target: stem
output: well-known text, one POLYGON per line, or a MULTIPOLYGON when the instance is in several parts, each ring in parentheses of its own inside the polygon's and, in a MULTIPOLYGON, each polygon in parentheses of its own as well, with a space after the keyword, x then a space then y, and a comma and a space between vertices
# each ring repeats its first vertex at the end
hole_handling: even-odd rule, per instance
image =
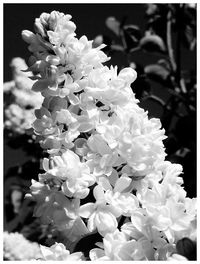
POLYGON ((131 53, 141 50, 141 47, 139 46, 136 47, 131 49, 130 52, 131 53))
POLYGON ((187 89, 185 83, 185 81, 182 77, 180 80, 180 85, 182 93, 187 93, 187 89))
POLYGON ((176 74, 176 82, 180 87, 181 92, 183 93, 187 93, 187 88, 186 90, 185 82, 183 78, 181 78, 181 26, 183 15, 182 17, 182 12, 184 5, 182 4, 178 4, 177 9, 177 14, 176 18, 177 24, 177 33, 176 50, 176 61, 177 65, 176 74))
POLYGON ((180 32, 181 24, 181 8, 179 3, 177 6, 176 19, 177 27, 177 31, 176 48, 176 61, 177 65, 176 74, 176 82, 179 86, 180 84, 181 68, 181 41, 180 43, 181 35, 181 30, 180 32))
POLYGON ((172 45, 172 34, 171 30, 172 24, 172 11, 169 9, 167 16, 167 45, 168 53, 169 57, 172 70, 175 74, 176 70, 177 67, 176 64, 174 57, 174 55, 172 45))
POLYGON ((122 44, 126 53, 127 50, 127 45, 125 39, 123 28, 124 25, 127 18, 125 17, 124 17, 121 23, 120 28, 119 34, 121 38, 122 44))

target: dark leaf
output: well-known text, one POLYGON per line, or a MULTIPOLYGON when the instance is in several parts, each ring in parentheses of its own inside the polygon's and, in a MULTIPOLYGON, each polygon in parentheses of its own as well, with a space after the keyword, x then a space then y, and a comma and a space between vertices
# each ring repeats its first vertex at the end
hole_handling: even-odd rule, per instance
POLYGON ((196 242, 194 242, 190 239, 186 237, 183 238, 177 242, 176 246, 177 252, 181 255, 185 256, 188 260, 196 260, 196 242))
POLYGON ((136 47, 136 45, 137 47, 140 39, 141 39, 141 35, 140 28, 138 26, 134 25, 125 25, 123 28, 125 41, 126 41, 127 50, 130 51, 131 49, 136 47))
POLYGON ((171 70, 171 67, 169 61, 165 59, 160 59, 158 62, 158 64, 162 66, 169 71, 171 70))
POLYGON ((118 36, 119 36, 120 30, 120 22, 114 17, 109 17, 105 20, 107 21, 105 22, 107 27, 112 31, 118 36))
POLYGON ((151 89, 150 83, 143 77, 138 77, 131 86, 132 90, 135 94, 136 98, 140 100, 144 97, 148 95, 150 93, 151 89))
POLYGON ((112 44, 111 47, 112 50, 115 51, 122 51, 123 53, 124 49, 123 46, 116 44, 112 44))
POLYGON ((140 28, 136 25, 129 24, 131 25, 126 25, 123 27, 125 31, 129 33, 130 35, 134 36, 138 39, 141 38, 141 33, 140 28))
POLYGON ((185 4, 183 8, 183 14, 184 24, 191 25, 196 25, 196 13, 197 15, 196 8, 196 4, 193 8, 191 5, 187 4, 185 4))
POLYGON ((169 78, 170 74, 169 70, 162 66, 163 65, 155 64, 149 64, 151 65, 147 65, 144 69, 145 74, 146 73, 148 77, 156 81, 158 81, 162 83, 166 83, 168 80, 168 76, 169 78))
POLYGON ((89 256, 89 254, 90 250, 94 248, 96 243, 98 242, 102 242, 102 238, 100 234, 96 232, 97 233, 91 233, 90 235, 90 233, 78 241, 78 242, 75 247, 73 251, 74 252, 79 252, 79 251, 83 252, 85 256, 88 260, 89 256))
POLYGON ((155 34, 160 35, 165 42, 166 39, 166 30, 167 14, 169 9, 169 5, 165 4, 150 4, 148 5, 147 6, 146 16, 147 20, 147 29, 148 29, 155 34))
POLYGON ((189 48, 190 50, 194 50, 196 43, 196 33, 195 29, 190 26, 191 25, 186 25, 184 33, 185 43, 188 49, 189 48))
POLYGON ((166 49, 163 39, 162 41, 162 38, 155 34, 150 35, 149 33, 148 35, 144 36, 140 41, 140 47, 144 50, 150 52, 159 52, 163 53, 167 50, 166 49))
POLYGON ((175 17, 176 19, 175 30, 181 34, 183 44, 187 49, 192 50, 195 48, 196 42, 196 8, 191 8, 189 4, 186 4, 182 5, 177 5, 175 17))

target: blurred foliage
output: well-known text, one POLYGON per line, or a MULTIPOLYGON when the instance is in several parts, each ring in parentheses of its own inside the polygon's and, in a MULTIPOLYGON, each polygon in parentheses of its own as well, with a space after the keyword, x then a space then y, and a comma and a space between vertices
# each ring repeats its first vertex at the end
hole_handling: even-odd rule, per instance
POLYGON ((182 163, 184 170, 184 176, 183 174, 185 189, 189 197, 196 197, 196 69, 190 69, 186 72, 182 67, 181 60, 184 55, 181 49, 185 48, 192 52, 196 52, 196 4, 146 4, 146 11, 144 15, 146 22, 146 27, 145 32, 142 32, 139 26, 131 24, 126 24, 127 17, 123 17, 122 21, 118 21, 116 17, 108 17, 105 22, 106 26, 112 31, 114 37, 108 36, 100 35, 95 38, 93 45, 96 47, 103 43, 107 45, 104 49, 104 52, 113 57, 116 53, 121 53, 126 57, 127 65, 133 68, 138 72, 138 78, 132 85, 132 89, 142 105, 150 100, 162 108, 162 113, 160 119, 168 137, 165 141, 166 151, 168 155, 167 159, 173 162, 182 163), (134 56, 137 52, 150 53, 157 59, 156 63, 153 62, 146 65, 139 64, 133 61, 134 56), (152 88, 155 82, 159 84, 165 93, 167 93, 166 99, 162 98, 154 92, 152 88))

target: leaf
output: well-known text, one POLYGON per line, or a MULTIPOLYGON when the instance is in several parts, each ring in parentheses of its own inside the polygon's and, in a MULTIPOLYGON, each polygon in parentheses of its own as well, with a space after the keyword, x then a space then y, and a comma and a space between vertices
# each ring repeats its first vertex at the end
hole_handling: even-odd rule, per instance
POLYGON ((144 69, 145 74, 146 73, 148 77, 152 79, 157 81, 162 82, 162 83, 167 81, 169 76, 170 76, 170 71, 161 65, 157 64, 149 64, 151 65, 147 65, 144 69))
POLYGON ((150 81, 147 81, 145 77, 138 76, 138 77, 135 81, 131 86, 132 90, 135 94, 137 99, 141 100, 144 97, 149 94, 151 90, 151 86, 149 82, 150 81))
POLYGON ((37 92, 41 92, 48 88, 49 82, 47 79, 41 79, 43 80, 39 80, 33 84, 32 89, 33 91, 37 92))
POLYGON ((122 51, 123 53, 124 49, 123 46, 116 44, 112 44, 111 47, 112 50, 115 51, 122 51))
POLYGON ((158 13, 158 5, 156 4, 147 4, 147 8, 146 13, 147 16, 152 16, 158 13))
POLYGON ((95 48, 99 46, 104 43, 103 39, 103 35, 97 35, 94 39, 92 44, 93 48, 95 48))
POLYGON ((102 236, 97 232, 93 233, 91 233, 87 234, 77 242, 76 242, 75 246, 73 250, 73 252, 83 252, 86 258, 89 258, 90 250, 91 250, 97 247, 97 242, 102 242, 102 236))
POLYGON ((180 32, 181 32, 181 36, 183 41, 183 43, 187 49, 192 50, 190 51, 194 50, 196 43, 197 26, 196 23, 196 9, 194 5, 194 8, 190 7, 189 4, 185 4, 181 9, 179 8, 177 12, 176 25, 177 29, 176 30, 180 32))
POLYGON ((186 41, 186 45, 191 51, 194 50, 196 43, 196 36, 195 36, 196 34, 195 29, 190 26, 191 25, 186 25, 184 33, 185 41, 186 41))
POLYGON ((127 50, 131 50, 131 49, 136 47, 137 46, 138 46, 140 38, 141 40, 141 35, 140 28, 138 26, 134 25, 126 25, 123 27, 124 33, 124 37, 126 42, 127 48, 127 50))
POLYGON ((160 61, 159 59, 157 63, 162 66, 166 69, 170 71, 171 67, 169 61, 165 59, 160 59, 160 61))
POLYGON ((186 257, 189 260, 196 260, 196 242, 186 237, 185 237, 181 239, 177 242, 176 247, 178 254, 179 254, 186 257))
POLYGON ((123 27, 125 31, 133 37, 138 40, 139 39, 141 38, 141 33, 140 28, 136 25, 132 25, 133 24, 129 25, 126 25, 123 27))
POLYGON ((107 27, 112 31, 118 36, 119 36, 120 28, 120 22, 114 17, 109 17, 105 20, 107 21, 105 22, 107 27))
POLYGON ((143 37, 140 41, 140 47, 144 50, 150 52, 159 52, 163 53, 167 50, 166 49, 163 39, 162 41, 162 38, 155 34, 151 35, 147 35, 143 37))

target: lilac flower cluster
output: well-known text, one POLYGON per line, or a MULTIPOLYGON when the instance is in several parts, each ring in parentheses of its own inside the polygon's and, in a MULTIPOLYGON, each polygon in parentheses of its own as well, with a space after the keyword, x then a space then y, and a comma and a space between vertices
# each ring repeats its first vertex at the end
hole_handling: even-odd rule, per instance
MULTIPOLYGON (((28 49, 32 54, 29 60, 29 71, 35 72, 32 90, 40 93, 44 98, 41 108, 35 111, 35 120, 32 126, 42 148, 48 153, 48 157, 43 159, 43 165, 44 173, 39 174, 39 181, 32 181, 31 194, 37 203, 35 209, 35 216, 40 217, 44 223, 51 223, 67 237, 71 242, 75 242, 85 235, 97 231, 102 237, 102 243, 97 243, 97 247, 90 251, 90 260, 170 260, 172 254, 176 252, 176 242, 184 236, 196 241, 196 199, 186 198, 186 193, 182 186, 184 180, 179 176, 182 172, 181 165, 171 163, 165 160, 166 155, 163 141, 166 137, 159 119, 153 118, 149 119, 147 112, 140 108, 130 85, 137 77, 136 71, 131 68, 125 68, 118 72, 117 67, 108 67, 103 64, 109 59, 102 50, 105 44, 93 49, 92 43, 85 35, 78 39, 75 32, 76 26, 71 20, 71 15, 67 15, 54 11, 49 14, 43 13, 35 21, 35 33, 27 30, 22 31, 22 38, 29 44, 28 49), (94 200, 84 203, 89 196, 93 196, 94 200), (125 218, 123 225, 119 227, 119 220, 125 218)), ((46 251, 49 259, 55 260, 56 255, 52 253, 57 248, 65 255, 70 255, 63 245, 57 244, 46 251)), ((62 259, 60 252, 58 259, 62 259)), ((79 255, 75 255, 76 261, 79 255)))
POLYGON ((25 134, 27 130, 31 128, 31 126, 35 119, 34 109, 41 107, 44 97, 40 94, 35 92, 31 89, 35 81, 31 80, 33 73, 24 71, 28 68, 25 62, 22 58, 18 57, 17 58, 13 58, 10 65, 12 69, 13 81, 5 82, 3 86, 5 95, 10 97, 11 101, 9 104, 5 106, 5 118, 4 127, 8 129, 14 133, 21 134, 25 134))

